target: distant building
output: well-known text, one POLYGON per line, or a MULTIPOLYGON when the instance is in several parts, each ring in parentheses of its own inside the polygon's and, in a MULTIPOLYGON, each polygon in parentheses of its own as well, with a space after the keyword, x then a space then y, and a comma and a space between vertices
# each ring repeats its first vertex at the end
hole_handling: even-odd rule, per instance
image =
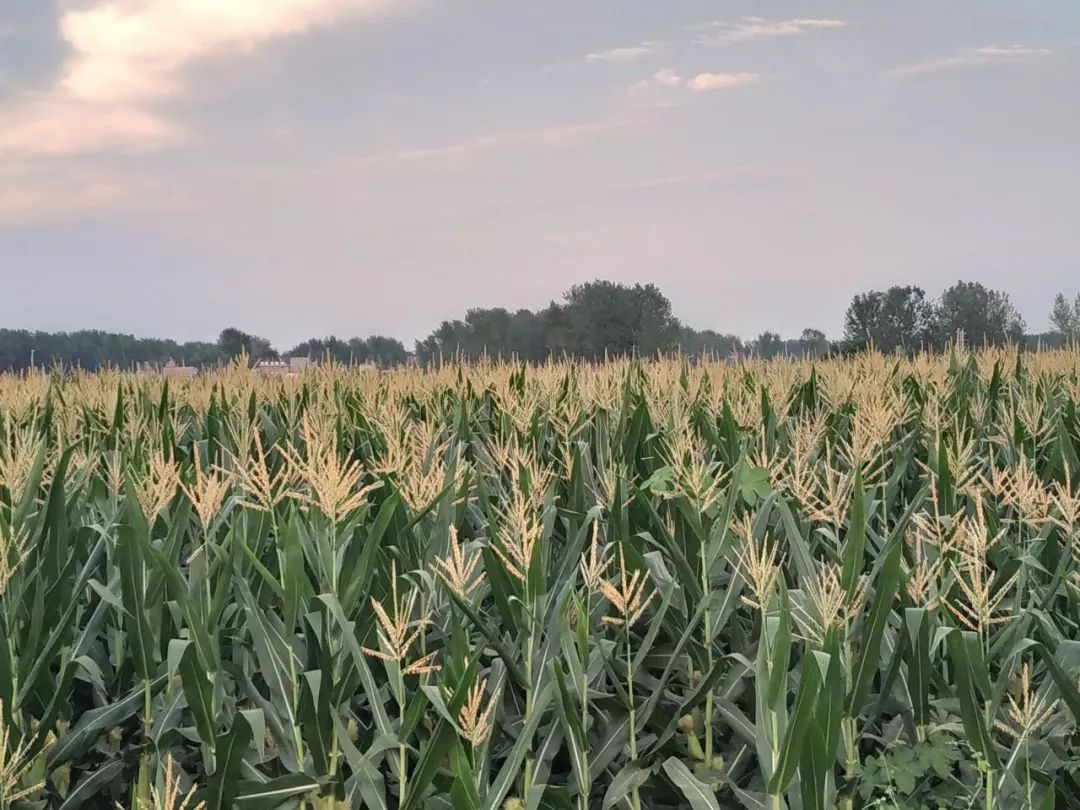
POLYGON ((297 357, 290 357, 288 361, 290 371, 294 373, 299 373, 307 369, 313 365, 312 361, 307 357, 297 357))

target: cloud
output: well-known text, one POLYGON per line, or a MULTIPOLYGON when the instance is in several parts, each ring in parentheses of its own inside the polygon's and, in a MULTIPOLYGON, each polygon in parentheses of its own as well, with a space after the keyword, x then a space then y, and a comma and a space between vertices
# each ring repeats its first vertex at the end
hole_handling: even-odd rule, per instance
POLYGON ((156 210, 177 210, 185 206, 181 192, 173 185, 164 186, 158 180, 64 162, 47 164, 37 161, 26 163, 8 161, 0 164, 0 227, 19 226, 37 222, 84 216, 98 212, 119 210, 145 211, 152 207, 156 210))
POLYGON ((571 149, 607 136, 631 125, 632 121, 622 118, 610 118, 586 122, 510 130, 493 134, 471 136, 458 141, 432 146, 385 150, 367 154, 349 160, 343 168, 364 170, 411 164, 415 164, 425 169, 436 168, 456 170, 473 163, 482 156, 496 152, 517 149, 541 151, 559 151, 571 149))
POLYGON ((589 63, 622 63, 634 61, 651 54, 665 47, 666 43, 647 41, 636 45, 612 48, 607 50, 586 54, 585 61, 589 63))
POLYGON ((136 2, 109 1, 81 10, 70 10, 61 17, 61 33, 74 51, 60 84, 78 99, 117 102, 153 97, 178 90, 180 70, 190 62, 214 53, 249 51, 270 40, 297 34, 350 17, 382 12, 392 5, 384 0, 230 0, 226 2, 193 2, 189 0, 140 0, 136 2))
POLYGON ((656 72, 651 80, 656 83, 665 86, 679 86, 682 82, 682 78, 673 69, 667 68, 656 72))
POLYGON ((767 37, 796 36, 819 30, 832 29, 847 27, 848 23, 840 19, 817 18, 798 18, 783 20, 771 20, 760 17, 747 16, 736 23, 720 21, 709 22, 693 26, 694 30, 705 32, 702 41, 723 42, 735 42, 767 37))
POLYGON ((688 87, 695 92, 703 92, 740 86, 755 83, 760 79, 759 73, 741 72, 732 74, 728 73, 699 73, 688 81, 688 87))
POLYGON ((1001 64, 1016 63, 1052 54, 1052 49, 1015 45, 989 45, 971 49, 953 56, 929 59, 887 71, 887 75, 907 77, 929 74, 960 68, 969 68, 1001 64))
POLYGON ((755 83, 760 79, 760 74, 751 72, 729 73, 699 73, 686 79, 672 68, 665 68, 657 72, 647 79, 638 82, 630 86, 629 93, 638 101, 655 108, 666 108, 684 104, 687 90, 698 93, 735 87, 755 83))
POLYGON ((180 143, 187 137, 180 128, 166 120, 132 106, 95 104, 79 101, 56 94, 25 99, 15 112, 0 116, 0 154, 11 153, 36 156, 58 156, 106 150, 116 150, 128 152, 144 151, 180 143))
POLYGON ((183 72, 190 64, 214 55, 245 53, 276 39, 301 34, 311 29, 345 20, 382 14, 402 4, 391 0, 230 0, 218 3, 192 0, 98 0, 92 4, 63 11, 59 23, 60 33, 72 53, 61 67, 56 83, 42 94, 22 99, 6 111, 0 109, 0 151, 36 154, 68 154, 112 148, 123 150, 157 148, 178 142, 182 128, 164 119, 155 109, 155 103, 184 91, 183 72))
POLYGON ((685 80, 678 72, 671 68, 665 68, 656 72, 648 78, 632 84, 628 89, 628 94, 635 104, 658 109, 671 107, 680 105, 683 101, 682 96, 684 92, 685 80))

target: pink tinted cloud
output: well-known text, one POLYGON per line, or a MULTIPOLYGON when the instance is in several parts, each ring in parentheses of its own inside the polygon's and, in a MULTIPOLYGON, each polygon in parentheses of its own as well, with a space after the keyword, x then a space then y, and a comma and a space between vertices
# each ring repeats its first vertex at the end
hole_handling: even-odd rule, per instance
POLYGON ((741 86, 756 83, 760 78, 760 74, 751 72, 729 73, 710 73, 706 72, 698 74, 689 80, 688 85, 693 92, 704 92, 741 86))
POLYGON ((160 148, 180 142, 181 127, 167 120, 153 107, 156 101, 185 91, 183 70, 192 63, 215 54, 247 52, 276 39, 297 35, 319 26, 386 13, 404 5, 408 0, 119 0, 100 0, 62 12, 59 29, 71 52, 54 85, 40 95, 18 99, 0 112, 0 152, 36 155, 74 154, 109 149, 125 151, 160 148))

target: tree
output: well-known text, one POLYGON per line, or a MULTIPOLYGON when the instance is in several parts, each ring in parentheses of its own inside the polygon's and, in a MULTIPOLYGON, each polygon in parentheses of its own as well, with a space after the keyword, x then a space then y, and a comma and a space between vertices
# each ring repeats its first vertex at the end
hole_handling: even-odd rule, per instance
POLYGON ((389 367, 405 363, 408 358, 404 345, 397 339, 378 335, 374 335, 365 339, 356 337, 345 340, 332 336, 325 338, 315 338, 302 342, 287 352, 287 357, 306 357, 313 360, 321 360, 328 357, 341 364, 370 363, 383 367, 389 367))
POLYGON ((933 310, 925 298, 925 293, 921 288, 913 286, 894 286, 885 291, 874 291, 858 294, 853 298, 845 315, 844 339, 849 349, 864 349, 872 345, 882 352, 889 353, 899 350, 915 351, 929 339, 933 310))
POLYGON ((68 368, 78 368, 95 371, 107 366, 127 368, 138 365, 162 365, 171 359, 180 363, 201 366, 209 366, 221 362, 221 352, 215 344, 195 341, 180 344, 173 340, 153 338, 138 338, 132 335, 92 330, 53 333, 0 329, 0 371, 22 371, 32 366, 45 367, 56 364, 68 368))
POLYGON ((417 341, 415 345, 415 352, 418 362, 424 365, 428 365, 442 361, 451 361, 460 357, 470 359, 467 353, 468 349, 468 325, 458 319, 454 321, 443 321, 428 337, 421 341, 417 341))
POLYGON ((408 354, 403 343, 395 338, 379 335, 373 335, 368 337, 364 343, 364 347, 366 351, 366 361, 385 368, 405 364, 408 360, 408 354))
POLYGON ((507 358, 540 362, 552 357, 571 356, 592 359, 636 353, 647 354, 675 349, 683 340, 682 327, 672 314, 670 302, 654 285, 626 285, 605 281, 595 281, 573 287, 565 293, 565 303, 553 302, 537 313, 522 308, 512 313, 502 308, 468 310, 464 320, 445 321, 425 338, 415 343, 416 360, 422 364, 457 358, 474 360, 483 356, 507 358))
POLYGON ((986 344, 997 345, 1019 342, 1023 335, 1025 324, 1006 293, 986 288, 981 283, 960 281, 944 291, 934 307, 933 328, 936 344, 942 347, 961 333, 968 345, 979 346, 986 344))
POLYGON ((233 327, 227 327, 220 332, 217 343, 226 360, 233 360, 242 353, 246 353, 252 362, 267 359, 276 359, 278 354, 272 347, 268 339, 249 334, 233 327))
POLYGON ((1058 293, 1055 297, 1050 319, 1054 331, 1060 335, 1065 342, 1073 342, 1080 341, 1080 294, 1078 294, 1071 306, 1062 293, 1058 293))
POLYGON ((507 332, 507 345, 512 355, 517 358, 534 362, 540 362, 548 358, 549 348, 545 332, 545 324, 542 316, 527 309, 518 309, 510 319, 507 332))
POLYGON ((467 331, 466 343, 470 357, 479 357, 484 356, 499 357, 510 354, 508 343, 511 315, 505 308, 475 308, 467 311, 465 321, 467 331))
POLYGON ((785 349, 785 343, 778 333, 768 331, 764 331, 751 343, 751 352, 764 359, 769 359, 783 354, 785 349))
POLYGON ((802 333, 799 339, 799 349, 805 355, 813 357, 819 357, 827 355, 830 349, 829 344, 824 332, 820 330, 812 328, 805 328, 802 333))
POLYGON ((558 359, 568 355, 579 354, 573 333, 571 321, 566 307, 552 300, 547 307, 537 314, 539 320, 543 330, 545 346, 548 353, 551 357, 558 359))
MULTIPOLYGON (((1024 336, 1024 323, 1005 293, 962 281, 945 290, 935 303, 928 302, 923 290, 914 286, 897 286, 855 294, 845 314, 843 343, 832 344, 819 329, 805 328, 799 337, 785 340, 771 330, 744 344, 738 336, 684 326, 672 313, 671 303, 654 284, 626 284, 597 280, 569 288, 562 302, 552 301, 542 309, 470 308, 461 319, 445 320, 425 338, 415 342, 415 359, 422 364, 454 359, 473 360, 488 357, 538 362, 565 357, 590 359, 678 351, 691 358, 727 357, 746 351, 765 358, 783 355, 823 357, 833 350, 854 352, 872 345, 883 352, 916 351, 925 346, 945 346, 960 330, 971 344, 1015 342, 1027 349, 1058 347, 1067 342, 1080 342, 1080 295, 1071 303, 1061 294, 1056 295, 1050 317, 1054 332, 1024 336)), ((205 367, 227 362, 245 352, 252 362, 279 356, 267 339, 228 326, 214 343, 194 341, 187 343, 92 330, 53 333, 0 329, 0 372, 55 365, 92 371, 109 366, 124 368, 161 365, 171 359, 181 364, 205 367)), ((387 336, 341 338, 332 335, 299 342, 286 355, 320 360, 328 356, 341 363, 371 363, 384 368, 408 362, 409 356, 402 342, 387 336)))
POLYGON ((672 314, 670 302, 654 284, 628 286, 614 282, 598 280, 574 286, 565 294, 565 310, 570 329, 574 354, 591 359, 600 359, 607 355, 622 356, 636 352, 647 354, 670 349, 677 344, 679 336, 679 324, 672 314))
POLYGON ((681 346, 684 353, 691 357, 727 358, 743 350, 742 341, 735 335, 718 333, 712 330, 697 330, 684 326, 681 331, 681 346))
POLYGON ((876 291, 872 291, 864 293, 855 294, 845 314, 844 341, 850 348, 863 349, 877 343, 876 337, 880 337, 880 324, 883 293, 876 291))

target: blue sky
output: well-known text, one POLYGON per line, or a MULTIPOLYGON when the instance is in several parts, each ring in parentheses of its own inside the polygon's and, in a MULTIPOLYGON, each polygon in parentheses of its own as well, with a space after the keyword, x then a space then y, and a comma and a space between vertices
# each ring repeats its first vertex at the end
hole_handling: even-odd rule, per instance
POLYGON ((386 333, 409 341, 472 306, 540 307, 573 283, 593 278, 657 282, 688 324, 752 336, 766 328, 794 335, 807 326, 838 336, 847 302, 856 291, 899 283, 921 284, 932 296, 960 277, 1007 290, 1033 330, 1044 329, 1054 292, 1080 293, 1080 4, 1072 0, 648 2, 422 0, 3 0, 0 10, 0 326, 50 329, 98 328, 181 338, 211 338, 226 324, 257 332, 284 346, 313 335, 386 333))

